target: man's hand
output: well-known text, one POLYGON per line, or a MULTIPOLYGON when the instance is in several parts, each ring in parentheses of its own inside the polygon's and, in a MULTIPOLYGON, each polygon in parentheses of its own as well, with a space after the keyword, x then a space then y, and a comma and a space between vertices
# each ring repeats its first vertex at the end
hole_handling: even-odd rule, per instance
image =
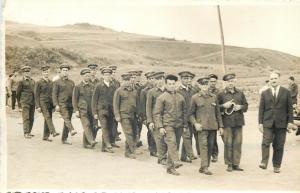
POLYGON ((94 119, 98 119, 98 115, 96 114, 92 117, 94 117, 94 119))
POLYGON ((159 131, 162 136, 164 136, 166 134, 166 130, 164 128, 160 128, 159 131))
POLYGON ((238 111, 241 110, 242 106, 243 105, 234 105, 234 111, 238 111))
POLYGON ((263 132, 263 124, 259 124, 259 130, 262 134, 263 132))
POLYGON ((40 114, 41 112, 41 108, 39 108, 41 107, 37 108, 37 110, 40 114))
POLYGON ((293 131, 291 130, 296 130, 297 128, 297 126, 291 123, 288 123, 287 128, 287 132, 290 133, 293 131))
POLYGON ((202 125, 198 123, 196 123, 194 124, 196 131, 202 131, 202 125))
POLYGON ((149 128, 152 133, 154 129, 154 123, 149 123, 149 128))
POLYGON ((223 128, 219 128, 219 134, 221 137, 224 133, 224 129, 223 128))
POLYGON ((56 112, 60 112, 60 107, 57 105, 56 104, 55 110, 56 112))
POLYGON ((80 118, 80 114, 78 110, 77 112, 76 110, 75 115, 77 118, 80 118))
POLYGON ((183 128, 183 131, 186 137, 190 138, 190 133, 188 128, 183 128))
POLYGON ((226 107, 226 109, 231 107, 233 103, 233 99, 229 101, 228 101, 222 105, 225 109, 226 107))
POLYGON ((119 122, 121 122, 121 118, 120 117, 116 117, 116 121, 119 122))

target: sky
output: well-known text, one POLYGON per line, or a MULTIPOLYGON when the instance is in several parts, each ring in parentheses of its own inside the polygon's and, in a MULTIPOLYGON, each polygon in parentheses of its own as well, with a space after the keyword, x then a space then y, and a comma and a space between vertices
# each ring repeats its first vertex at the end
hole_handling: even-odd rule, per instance
MULTIPOLYGON (((111 0, 83 0, 7 0, 5 6, 4 15, 6 20, 50 26, 57 26, 85 22, 110 28, 121 31, 173 38, 200 43, 207 43, 220 44, 220 33, 217 13, 217 9, 213 0, 212 3, 202 2, 196 0, 176 1, 164 0, 166 1, 137 1, 133 0, 129 1, 111 0)), ((295 55, 300 57, 300 3, 294 3, 291 5, 283 4, 256 4, 247 2, 247 4, 235 3, 229 3, 221 5, 221 12, 223 24, 225 40, 225 44, 253 48, 266 48, 280 51, 295 55)))

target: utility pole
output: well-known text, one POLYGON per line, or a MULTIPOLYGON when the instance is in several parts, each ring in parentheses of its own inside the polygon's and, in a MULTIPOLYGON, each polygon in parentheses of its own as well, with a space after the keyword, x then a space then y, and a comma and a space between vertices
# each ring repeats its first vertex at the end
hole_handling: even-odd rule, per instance
POLYGON ((221 40, 221 49, 222 59, 223 73, 226 74, 225 58, 225 51, 224 40, 224 36, 222 22, 220 10, 220 6, 218 5, 217 4, 218 17, 220 30, 221 40))

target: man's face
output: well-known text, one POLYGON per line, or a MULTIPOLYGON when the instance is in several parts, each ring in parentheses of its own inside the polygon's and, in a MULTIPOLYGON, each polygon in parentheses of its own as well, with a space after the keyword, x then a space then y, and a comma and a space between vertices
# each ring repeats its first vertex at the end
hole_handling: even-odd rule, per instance
POLYGON ((209 87, 212 88, 216 88, 217 81, 218 80, 214 78, 210 78, 209 81, 209 87))
POLYGON ((90 76, 94 78, 95 76, 96 78, 97 73, 97 69, 95 67, 94 69, 90 69, 91 73, 90 76))
POLYGON ((236 79, 234 78, 235 79, 231 79, 227 81, 226 82, 226 87, 230 89, 233 89, 234 88, 236 83, 236 79))
POLYGON ((293 84, 294 81, 290 79, 288 79, 288 83, 289 85, 293 84))
POLYGON ((200 89, 205 92, 208 91, 209 85, 207 84, 205 85, 200 85, 200 89))
POLYGON ((175 91, 175 89, 176 81, 174 80, 167 80, 166 83, 166 89, 171 92, 175 91))
POLYGON ((159 77, 161 78, 155 79, 157 87, 161 87, 165 85, 165 78, 163 77, 159 77))
POLYGON ((105 81, 110 82, 111 80, 111 74, 109 73, 103 73, 102 76, 105 81))
POLYGON ((181 81, 184 86, 190 86, 192 81, 192 78, 190 77, 181 77, 181 81))
POLYGON ((50 70, 49 69, 47 70, 42 71, 42 75, 44 78, 48 78, 49 76, 50 70))
POLYGON ((82 74, 82 79, 86 82, 88 82, 89 81, 91 77, 91 73, 87 73, 83 75, 82 74))
POLYGON ((26 72, 28 71, 24 72, 23 71, 23 75, 27 77, 29 77, 31 75, 31 71, 26 72))
POLYGON ((142 82, 141 81, 141 76, 136 76, 136 81, 135 79, 136 83, 142 82))
POLYGON ((69 69, 67 68, 62 68, 60 71, 62 77, 68 77, 69 73, 69 69))
POLYGON ((275 87, 279 85, 279 75, 275 73, 271 73, 270 78, 270 85, 273 87, 275 87))
POLYGON ((136 84, 136 76, 134 75, 133 74, 130 78, 130 83, 134 84, 135 82, 136 84))

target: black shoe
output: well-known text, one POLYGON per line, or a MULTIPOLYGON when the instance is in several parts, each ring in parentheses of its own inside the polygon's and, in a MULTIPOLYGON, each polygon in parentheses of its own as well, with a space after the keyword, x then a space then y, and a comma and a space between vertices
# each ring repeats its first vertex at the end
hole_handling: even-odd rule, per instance
POLYGON ((192 163, 192 160, 190 158, 186 157, 187 158, 181 158, 180 160, 183 162, 192 163))
POLYGON ((93 149, 98 142, 94 141, 93 141, 91 145, 91 146, 93 149))
POLYGON ((55 132, 51 135, 54 137, 58 136, 59 135, 61 134, 59 133, 55 132))
POLYGON ((44 141, 52 142, 52 140, 48 138, 43 138, 44 141))
POLYGON ((114 143, 112 143, 111 146, 115 148, 120 148, 120 146, 114 143))
POLYGON ((71 130, 71 136, 73 136, 77 134, 77 131, 73 130, 72 132, 71 130))
POLYGON ((228 172, 232 172, 233 170, 232 165, 228 165, 227 170, 228 172))
POLYGON ((62 144, 71 145, 72 145, 72 143, 67 141, 62 141, 62 144))
POLYGON ((150 156, 157 157, 158 157, 157 153, 155 152, 150 152, 150 156))
POLYGON ((121 139, 118 135, 118 138, 117 136, 115 140, 117 141, 121 141, 121 139))
POLYGON ((274 167, 274 171, 273 169, 274 173, 280 173, 280 168, 278 167, 274 167))
POLYGON ((158 160, 158 164, 165 165, 167 165, 167 163, 166 159, 161 159, 163 160, 158 160))
POLYGON ((34 135, 30 133, 28 134, 30 137, 34 137, 34 135))
POLYGON ((102 152, 113 153, 115 152, 111 149, 113 148, 106 148, 102 150, 102 152))
POLYGON ((143 146, 142 141, 137 142, 136 148, 137 146, 137 148, 143 146))
POLYGON ((27 139, 31 139, 31 136, 28 134, 24 134, 24 138, 27 139))
POLYGON ((178 168, 182 166, 184 165, 178 162, 174 162, 174 168, 178 168))
POLYGON ((201 168, 200 167, 199 172, 207 175, 212 175, 212 172, 209 171, 208 168, 201 168))
POLYGON ((84 148, 87 149, 92 149, 94 148, 90 145, 84 145, 84 148))
POLYGON ((132 159, 136 159, 136 156, 133 154, 128 154, 130 153, 126 154, 125 153, 125 157, 132 159))
POLYGON ((238 171, 243 171, 245 170, 241 168, 237 165, 233 165, 233 170, 238 171))
POLYGON ((179 176, 180 174, 173 168, 168 168, 167 171, 167 173, 172 175, 179 176))
POLYGON ((214 163, 218 161, 218 157, 216 156, 212 156, 212 160, 210 160, 214 163))
POLYGON ((259 166, 259 168, 263 169, 267 169, 267 164, 263 163, 262 162, 259 166))
POLYGON ((193 155, 189 158, 192 160, 194 160, 198 159, 198 157, 193 155))

